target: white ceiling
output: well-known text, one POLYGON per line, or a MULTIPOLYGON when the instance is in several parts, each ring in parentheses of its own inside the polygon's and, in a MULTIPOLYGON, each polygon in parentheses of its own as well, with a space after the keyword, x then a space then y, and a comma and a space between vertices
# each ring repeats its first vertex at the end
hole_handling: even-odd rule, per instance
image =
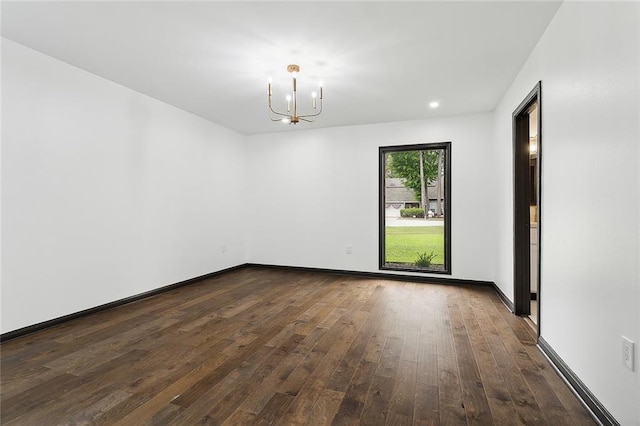
POLYGON ((12 2, 2 1, 2 33, 4 37, 245 134, 265 133, 305 128, 377 123, 491 111, 515 77, 561 3, 557 2, 262 2, 12 2), (324 112, 314 124, 301 123, 296 126, 270 122, 266 108, 266 81, 270 76, 274 82, 274 95, 280 103, 291 86, 285 65, 296 62, 301 68, 298 80, 299 102, 303 107, 310 103, 309 94, 321 79, 324 83, 324 112), (441 103, 439 109, 430 109, 427 104, 435 99, 441 103))

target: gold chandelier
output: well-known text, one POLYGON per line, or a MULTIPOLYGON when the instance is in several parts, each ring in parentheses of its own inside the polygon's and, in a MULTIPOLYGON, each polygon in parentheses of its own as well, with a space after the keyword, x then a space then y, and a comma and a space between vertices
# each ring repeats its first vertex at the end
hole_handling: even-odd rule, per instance
POLYGON ((323 88, 321 83, 319 86, 319 102, 317 92, 311 92, 313 113, 301 115, 298 115, 297 92, 297 75, 300 69, 296 64, 287 65, 287 71, 292 74, 292 82, 293 90, 292 94, 287 94, 286 98, 287 102, 287 113, 283 113, 275 111, 272 106, 272 88, 271 81, 268 82, 268 98, 269 116, 272 121, 280 121, 284 123, 296 124, 300 121, 313 122, 315 117, 321 114, 322 110, 323 88))

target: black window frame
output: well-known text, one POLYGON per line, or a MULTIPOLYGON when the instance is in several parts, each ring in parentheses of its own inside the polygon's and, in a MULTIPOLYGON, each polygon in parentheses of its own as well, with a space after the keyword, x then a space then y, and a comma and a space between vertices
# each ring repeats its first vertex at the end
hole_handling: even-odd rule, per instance
POLYGON ((446 142, 422 143, 420 144, 398 145, 379 147, 379 265, 379 270, 386 270, 451 275, 452 271, 451 246, 452 212, 451 183, 451 141, 446 142), (385 157, 387 153, 407 151, 436 150, 444 149, 445 153, 444 166, 444 175, 445 179, 444 186, 445 209, 444 222, 444 269, 437 269, 420 268, 410 265, 402 266, 388 265, 385 261, 385 251, 386 247, 385 240, 385 208, 386 204, 385 195, 385 157))

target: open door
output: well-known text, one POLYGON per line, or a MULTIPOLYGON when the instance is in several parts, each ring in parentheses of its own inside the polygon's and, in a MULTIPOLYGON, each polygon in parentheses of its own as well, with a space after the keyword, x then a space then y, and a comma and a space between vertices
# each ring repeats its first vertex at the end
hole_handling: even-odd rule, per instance
POLYGON ((540 329, 540 242, 541 219, 540 215, 541 189, 541 82, 539 82, 513 113, 514 194, 514 297, 515 315, 531 315, 533 321, 537 324, 538 334, 540 329))

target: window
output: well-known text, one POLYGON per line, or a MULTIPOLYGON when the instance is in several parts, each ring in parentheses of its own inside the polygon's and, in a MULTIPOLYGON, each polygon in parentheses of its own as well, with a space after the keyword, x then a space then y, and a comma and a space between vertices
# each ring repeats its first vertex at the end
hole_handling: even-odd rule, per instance
POLYGON ((380 176, 380 196, 379 265, 381 269, 451 274, 451 210, 450 206, 451 194, 451 142, 438 143, 383 147, 379 148, 380 176))

